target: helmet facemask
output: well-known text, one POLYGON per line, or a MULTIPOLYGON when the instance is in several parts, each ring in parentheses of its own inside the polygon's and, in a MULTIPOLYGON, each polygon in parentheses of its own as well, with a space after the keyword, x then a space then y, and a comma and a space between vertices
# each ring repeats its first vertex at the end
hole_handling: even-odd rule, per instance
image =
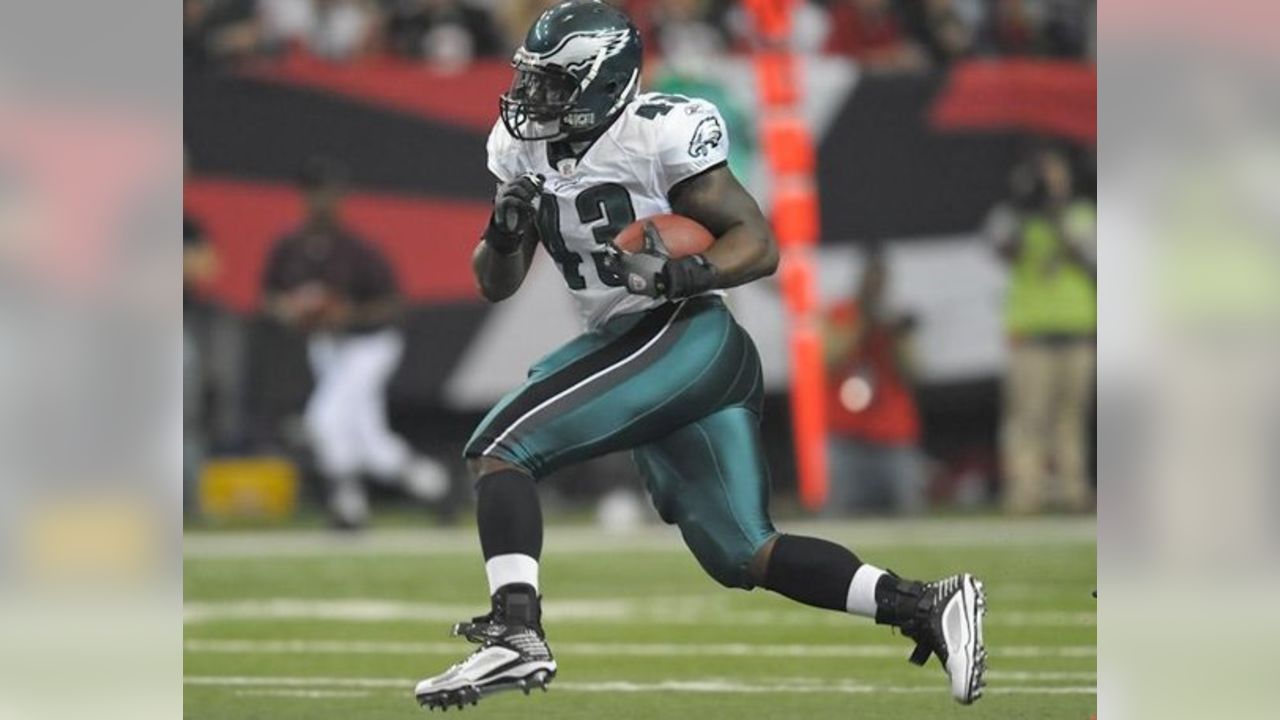
POLYGON ((579 81, 574 75, 555 66, 533 64, 522 59, 518 54, 513 64, 515 71, 511 87, 500 99, 501 119, 512 136, 522 140, 556 140, 568 135, 568 130, 562 126, 562 120, 574 113, 576 103, 581 93, 579 81))

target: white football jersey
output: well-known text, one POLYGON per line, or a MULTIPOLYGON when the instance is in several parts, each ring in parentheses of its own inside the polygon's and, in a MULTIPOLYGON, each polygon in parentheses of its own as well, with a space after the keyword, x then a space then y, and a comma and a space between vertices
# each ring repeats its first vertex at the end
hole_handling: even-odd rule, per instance
POLYGON ((612 317, 659 306, 664 300, 629 294, 620 278, 602 270, 606 242, 637 219, 672 212, 667 196, 673 185, 727 161, 728 137, 721 114, 711 102, 685 96, 644 93, 632 100, 613 123, 578 159, 566 158, 553 166, 546 141, 521 141, 512 137, 501 122, 496 123, 487 141, 488 169, 503 183, 526 173, 541 173, 546 179, 538 215, 538 229, 544 246, 558 264, 588 329, 596 329, 612 317))

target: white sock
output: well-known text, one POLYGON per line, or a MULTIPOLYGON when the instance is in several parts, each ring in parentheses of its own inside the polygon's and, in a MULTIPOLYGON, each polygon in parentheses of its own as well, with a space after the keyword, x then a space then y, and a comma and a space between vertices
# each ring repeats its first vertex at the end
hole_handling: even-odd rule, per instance
POLYGON ((885 575, 885 571, 869 564, 862 564, 857 570, 849 586, 846 603, 847 611, 852 614, 875 619, 877 607, 875 597, 875 588, 880 578, 885 575))
POLYGON ((530 556, 522 554, 504 554, 495 556, 486 561, 485 566, 490 595, 494 595, 499 588, 507 584, 522 583, 532 585, 538 592, 538 561, 530 556))

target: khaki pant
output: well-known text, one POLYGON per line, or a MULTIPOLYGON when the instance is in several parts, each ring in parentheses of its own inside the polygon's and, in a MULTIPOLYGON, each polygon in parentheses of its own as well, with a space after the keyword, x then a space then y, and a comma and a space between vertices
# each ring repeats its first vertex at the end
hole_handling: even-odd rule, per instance
POLYGON ((1003 426, 1001 433, 1002 459, 1005 477, 1004 504, 1007 511, 1015 513, 1039 512, 1045 505, 1051 466, 1058 482, 1062 502, 1071 509, 1081 510, 1090 507, 1092 493, 1086 470, 1086 436, 1095 362, 1095 347, 1090 339, 1053 342, 1020 340, 1011 345, 1005 390, 1003 426))

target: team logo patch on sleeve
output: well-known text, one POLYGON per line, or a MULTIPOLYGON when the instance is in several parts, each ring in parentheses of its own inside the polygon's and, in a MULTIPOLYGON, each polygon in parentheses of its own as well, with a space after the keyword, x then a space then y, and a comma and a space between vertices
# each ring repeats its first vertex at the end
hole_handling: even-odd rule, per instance
POLYGON ((688 152, 691 157, 698 158, 707 156, 711 149, 718 147, 723 140, 723 130, 718 118, 713 115, 703 119, 696 127, 689 145, 688 152))

